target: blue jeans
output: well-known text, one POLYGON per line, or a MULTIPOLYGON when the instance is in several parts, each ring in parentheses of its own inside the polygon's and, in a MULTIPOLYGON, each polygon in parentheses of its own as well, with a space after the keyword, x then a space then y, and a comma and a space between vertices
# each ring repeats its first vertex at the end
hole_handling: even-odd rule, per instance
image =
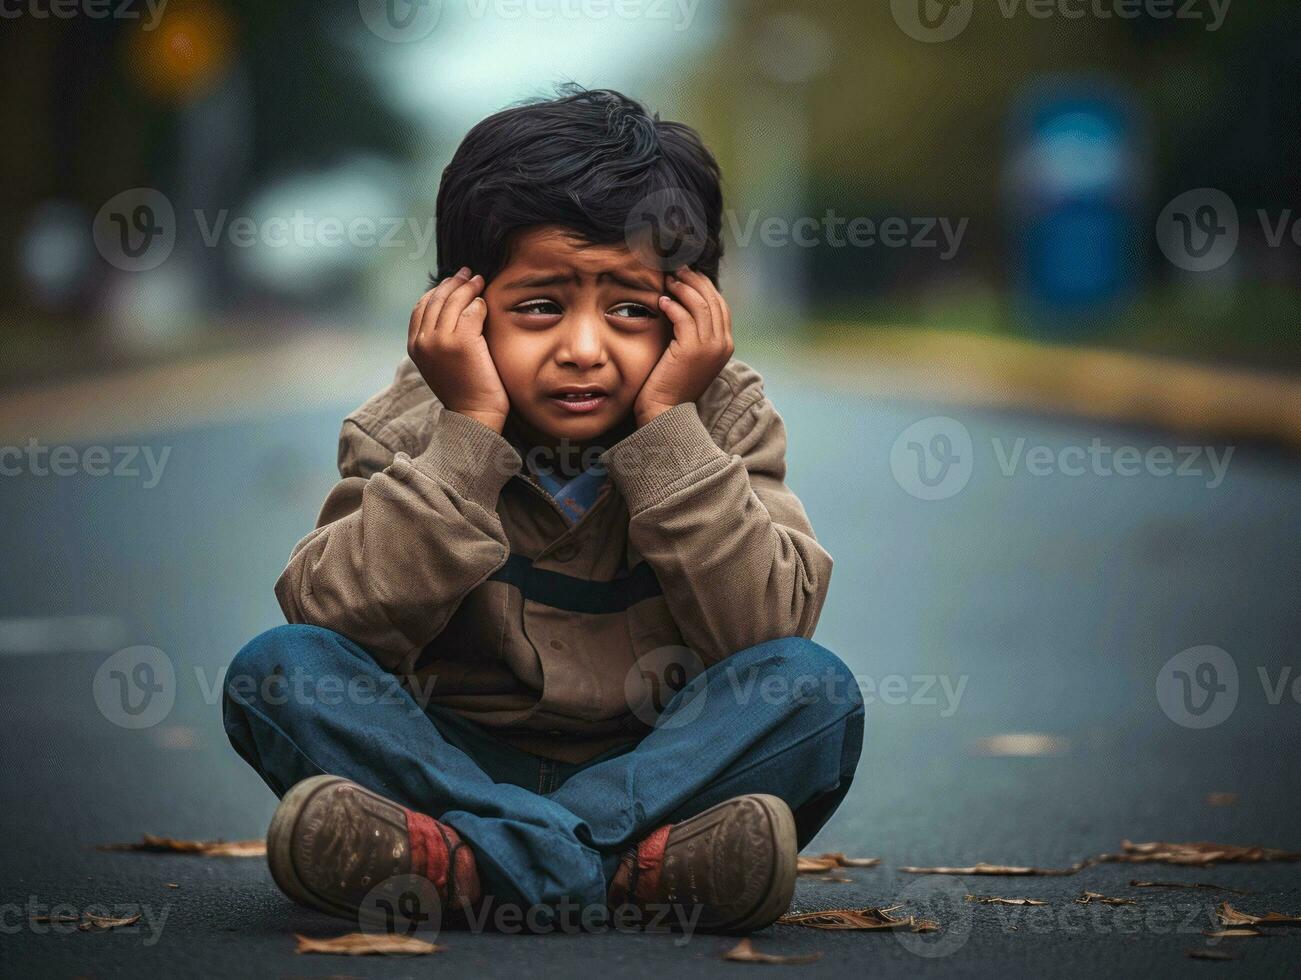
POLYGON ((864 709, 855 678, 841 660, 816 642, 798 637, 772 640, 738 652, 694 677, 666 705, 654 730, 632 746, 619 746, 581 765, 549 760, 507 745, 482 726, 436 704, 424 707, 360 646, 328 629, 300 625, 274 627, 242 648, 226 674, 223 707, 225 729, 236 750, 280 798, 298 781, 323 773, 337 774, 453 827, 474 849, 483 891, 500 902, 549 907, 562 900, 602 906, 621 853, 660 826, 684 819, 732 796, 760 792, 784 798, 794 812, 801 849, 828 820, 850 787, 862 746, 864 709))

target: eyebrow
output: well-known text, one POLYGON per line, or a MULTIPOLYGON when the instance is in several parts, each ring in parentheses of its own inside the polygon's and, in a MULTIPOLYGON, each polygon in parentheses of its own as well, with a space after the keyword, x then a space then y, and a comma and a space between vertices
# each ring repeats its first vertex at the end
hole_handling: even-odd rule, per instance
MULTIPOLYGON (((565 284, 575 281, 576 277, 569 273, 543 273, 521 278, 506 284, 504 288, 508 289, 525 288, 539 288, 565 284)), ((618 272, 602 272, 596 277, 598 283, 604 280, 609 280, 628 289, 650 292, 660 292, 658 284, 649 284, 645 281, 625 276, 618 272)))

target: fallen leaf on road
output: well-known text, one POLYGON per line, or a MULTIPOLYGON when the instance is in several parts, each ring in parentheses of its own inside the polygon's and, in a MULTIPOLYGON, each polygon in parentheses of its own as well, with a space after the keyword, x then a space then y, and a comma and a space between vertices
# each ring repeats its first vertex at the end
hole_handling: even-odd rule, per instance
POLYGON ((1225 792, 1213 792, 1208 794, 1205 800, 1206 804, 1213 807, 1220 807, 1231 806, 1237 803, 1238 797, 1237 793, 1225 792))
POLYGON ((38 915, 30 917, 29 921, 37 923, 63 923, 80 922, 80 916, 60 915, 38 915))
POLYGON ((741 962, 786 965, 808 964, 816 961, 822 957, 822 952, 816 952, 811 954, 789 955, 762 953, 753 949, 752 942, 749 938, 744 938, 738 942, 736 946, 724 953, 723 959, 741 962))
POLYGON ((1133 887, 1167 888, 1176 889, 1203 889, 1225 891, 1240 895, 1248 895, 1252 893, 1208 883, 1196 883, 1153 881, 1130 880, 1129 885, 1133 887))
POLYGON ((1137 901, 1131 898, 1124 898, 1108 897, 1100 893, 1088 891, 1081 891, 1081 895, 1074 900, 1078 904, 1090 904, 1095 903, 1107 905, 1138 905, 1137 901))
POLYGON ((797 873, 818 874, 840 867, 874 867, 881 863, 881 858, 851 858, 840 852, 826 852, 820 855, 801 855, 797 857, 797 873))
POLYGON ((1211 938, 1252 937, 1264 935, 1258 929, 1243 927, 1239 927, 1214 931, 1203 931, 1201 935, 1211 938))
POLYGON ((900 872, 922 874, 1017 876, 1058 876, 1073 875, 1094 862, 1085 860, 1063 869, 1050 869, 1037 867, 1000 865, 981 863, 964 867, 899 867, 900 872))
POLYGON ((266 841, 259 839, 235 841, 216 840, 212 841, 198 841, 177 839, 148 834, 144 834, 140 842, 107 844, 99 845, 99 850, 163 853, 190 853, 208 856, 241 857, 260 857, 266 854, 266 841))
POLYGON ((420 955, 443 951, 448 947, 425 942, 411 937, 371 934, 358 932, 324 939, 316 939, 294 933, 297 941, 296 954, 316 953, 340 955, 380 955, 393 954, 420 955))
POLYGON ((821 929, 870 930, 889 930, 908 929, 914 932, 938 931, 938 924, 930 920, 918 919, 911 915, 906 918, 898 918, 888 914, 902 906, 893 906, 885 909, 873 907, 833 909, 781 916, 777 921, 782 924, 798 925, 821 929))
POLYGON ((1237 958, 1230 954, 1221 950, 1211 949, 1195 949, 1186 951, 1186 955, 1191 958, 1220 961, 1230 961, 1237 958))
POLYGON ((1271 912, 1258 916, 1234 909, 1226 900, 1216 909, 1216 913, 1223 925, 1228 926, 1301 926, 1301 916, 1291 915, 1285 915, 1275 912, 1271 912))
POLYGON ((1270 848, 1202 842, 1174 843, 1159 842, 1135 843, 1124 839, 1121 853, 1100 855, 1098 861, 1139 863, 1152 862, 1182 865, 1203 866, 1221 862, 1252 863, 1266 861, 1301 862, 1301 852, 1291 852, 1270 848))
POLYGON ((975 903, 1015 906, 1044 906, 1050 904, 1046 901, 1024 898, 1007 898, 985 895, 969 895, 965 896, 966 901, 975 903))
POLYGON ((139 914, 123 918, 115 918, 95 915, 91 913, 85 913, 85 919, 77 925, 80 931, 99 930, 107 930, 132 926, 142 918, 139 914))

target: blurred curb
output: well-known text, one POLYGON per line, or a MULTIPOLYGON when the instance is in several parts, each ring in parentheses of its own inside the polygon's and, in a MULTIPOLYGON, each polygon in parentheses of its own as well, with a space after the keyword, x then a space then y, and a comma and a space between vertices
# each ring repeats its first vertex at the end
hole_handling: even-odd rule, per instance
POLYGON ((879 397, 1067 415, 1247 441, 1268 441, 1301 449, 1301 378, 1122 351, 1048 345, 1025 340, 955 332, 898 328, 877 330, 832 326, 811 336, 795 364, 827 382, 879 397))
MULTIPOLYGON (((877 398, 1067 415, 1240 440, 1262 440, 1301 449, 1301 379, 1119 351, 1057 346, 984 335, 902 328, 874 330, 834 326, 797 341, 765 334, 738 347, 737 356, 771 364, 817 382, 877 398)), ((390 382, 404 351, 388 334, 325 332, 299 335, 277 345, 196 358, 0 393, 0 443, 79 441, 254 419, 268 415, 354 406, 390 382)))

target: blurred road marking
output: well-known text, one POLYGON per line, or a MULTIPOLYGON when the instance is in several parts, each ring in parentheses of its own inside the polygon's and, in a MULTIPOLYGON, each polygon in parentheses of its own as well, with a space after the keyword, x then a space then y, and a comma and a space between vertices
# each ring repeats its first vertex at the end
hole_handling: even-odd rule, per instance
MULTIPOLYGON (((1067 415, 1233 439, 1264 439, 1301 447, 1301 379, 1127 352, 1045 345, 1018 339, 900 327, 868 329, 850 324, 832 324, 794 340, 784 335, 743 335, 735 356, 762 371, 770 365, 816 384, 877 398, 1067 415)), ((372 333, 315 332, 261 348, 153 366, 103 377, 70 381, 0 394, 0 445, 102 439, 253 419, 291 412, 356 405, 389 383, 404 354, 400 341, 372 333)))
POLYGON ((977 755, 999 757, 1033 757, 1065 754, 1070 749, 1070 741, 1065 738, 1042 733, 1023 732, 1019 733, 1005 733, 978 739, 972 748, 977 755))
POLYGON ((1301 448, 1301 378, 1156 356, 1084 347, 1060 347, 1011 338, 908 328, 865 329, 849 324, 829 324, 826 330, 812 331, 795 368, 809 366, 821 377, 877 396, 962 405, 1060 414, 1235 439, 1262 439, 1301 448))
POLYGON ((116 617, 93 615, 61 615, 49 617, 0 618, 0 655, 25 655, 55 653, 85 653, 114 651, 125 644, 126 629, 124 622, 116 617))
POLYGON ((370 334, 319 332, 265 347, 146 367, 101 377, 65 381, 0 394, 0 444, 22 445, 32 438, 43 442, 80 441, 130 436, 245 420, 313 408, 358 404, 389 382, 405 353, 402 343, 370 334))

